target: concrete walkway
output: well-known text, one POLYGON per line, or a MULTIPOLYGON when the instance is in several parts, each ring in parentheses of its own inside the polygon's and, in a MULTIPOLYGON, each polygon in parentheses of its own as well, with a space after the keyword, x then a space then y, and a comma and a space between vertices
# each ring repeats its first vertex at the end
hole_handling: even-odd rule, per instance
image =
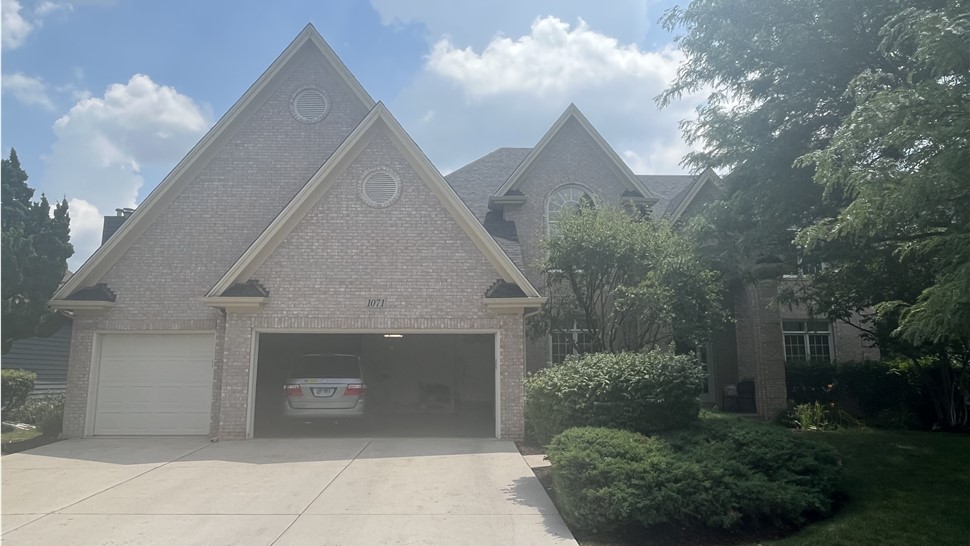
POLYGON ((2 541, 5 545, 190 544, 302 545, 307 544, 360 545, 395 544, 450 545, 572 545, 576 543, 542 487, 512 443, 486 439, 378 439, 356 438, 271 439, 211 444, 199 439, 181 438, 73 439, 2 458, 2 541))

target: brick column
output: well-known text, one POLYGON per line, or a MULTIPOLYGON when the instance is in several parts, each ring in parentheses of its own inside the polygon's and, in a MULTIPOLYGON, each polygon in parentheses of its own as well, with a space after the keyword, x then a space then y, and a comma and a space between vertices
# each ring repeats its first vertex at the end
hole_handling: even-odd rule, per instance
POLYGON ((253 324, 254 315, 237 311, 227 310, 226 315, 221 367, 220 390, 218 405, 218 430, 216 434, 220 440, 232 440, 245 439, 247 430, 247 410, 249 402, 249 388, 253 337, 254 333, 253 324))
POLYGON ((736 330, 738 357, 738 380, 753 379, 755 382, 757 411, 764 419, 770 419, 787 406, 787 392, 784 361, 783 336, 779 311, 774 299, 777 294, 777 284, 773 282, 765 282, 745 286, 735 294, 736 330))
POLYGON ((500 355, 501 407, 501 438, 508 440, 522 440, 524 436, 524 384, 526 367, 525 358, 525 348, 526 348, 523 316, 519 314, 502 314, 501 319, 501 330, 499 334, 500 355))

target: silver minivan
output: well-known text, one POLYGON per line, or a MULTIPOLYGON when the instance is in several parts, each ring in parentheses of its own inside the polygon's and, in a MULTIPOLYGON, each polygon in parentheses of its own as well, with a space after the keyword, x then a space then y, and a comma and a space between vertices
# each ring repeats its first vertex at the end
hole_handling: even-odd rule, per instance
POLYGON ((364 417, 366 404, 366 385, 359 357, 351 354, 306 354, 293 364, 284 383, 283 415, 288 418, 309 419, 339 419, 364 417))

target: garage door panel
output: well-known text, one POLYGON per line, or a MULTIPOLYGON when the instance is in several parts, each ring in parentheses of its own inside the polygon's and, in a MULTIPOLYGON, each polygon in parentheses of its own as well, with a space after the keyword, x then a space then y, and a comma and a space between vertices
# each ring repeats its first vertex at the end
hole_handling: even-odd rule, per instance
POLYGON ((204 430, 203 434, 209 431, 209 412, 201 413, 186 413, 168 414, 155 412, 151 413, 106 413, 99 415, 98 430, 98 435, 185 435, 200 434, 198 430, 204 430))
POLYGON ((209 430, 213 375, 214 336, 210 335, 161 334, 157 335, 119 335, 103 335, 98 376, 94 429, 95 435, 142 435, 207 434, 209 430))

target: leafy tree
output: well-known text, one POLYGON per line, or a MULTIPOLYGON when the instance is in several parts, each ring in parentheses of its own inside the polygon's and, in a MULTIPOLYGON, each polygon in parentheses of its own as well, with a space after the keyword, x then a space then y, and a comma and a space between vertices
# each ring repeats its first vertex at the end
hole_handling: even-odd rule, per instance
POLYGON ((842 209, 801 232, 797 240, 806 249, 839 255, 841 267, 833 268, 809 291, 808 299, 824 312, 834 308, 830 300, 842 298, 872 307, 884 344, 911 357, 920 366, 919 356, 932 356, 938 367, 935 378, 941 421, 951 426, 966 425, 967 414, 961 391, 967 389, 970 371, 970 46, 970 9, 956 2, 946 2, 937 9, 906 8, 889 19, 882 30, 879 51, 895 68, 891 72, 877 67, 863 71, 850 83, 847 94, 856 104, 827 147, 805 156, 799 163, 816 166, 816 179, 828 194, 844 195, 847 203, 842 209), (889 270, 894 274, 876 285, 860 271, 860 265, 876 272, 889 270), (847 256, 846 248, 858 258, 847 256))
POLYGON ((549 300, 531 324, 532 335, 545 335, 575 324, 589 343, 573 347, 578 353, 635 351, 667 345, 675 340, 690 345, 706 341, 715 327, 724 320, 718 275, 704 267, 689 236, 677 232, 666 222, 641 219, 624 210, 609 206, 596 207, 586 204, 563 216, 557 225, 555 234, 546 242, 546 257, 541 267, 547 278, 549 300))
POLYGON ((36 335, 44 324, 52 322, 47 301, 58 286, 67 268, 66 261, 74 252, 69 240, 69 215, 66 199, 57 205, 52 212, 46 197, 42 195, 39 202, 32 201, 34 190, 27 185, 27 174, 21 167, 15 151, 11 150, 9 159, 2 160, 2 313, 2 352, 7 353, 13 340, 36 335))
POLYGON ((801 254, 810 261, 831 263, 791 298, 808 304, 812 312, 847 321, 861 312, 865 320, 853 324, 879 342, 884 354, 909 356, 917 366, 929 358, 941 375, 931 380, 940 394, 941 420, 954 426, 967 421, 960 391, 965 389, 970 358, 970 115, 968 28, 970 17, 965 3, 953 0, 694 0, 687 9, 674 8, 664 17, 667 27, 684 31, 677 41, 687 56, 675 82, 658 100, 662 105, 687 91, 712 90, 696 121, 683 123, 686 138, 704 148, 684 158, 693 168, 720 167, 731 171, 724 179, 729 198, 710 207, 702 219, 714 257, 730 276, 744 280, 776 276, 801 254))

